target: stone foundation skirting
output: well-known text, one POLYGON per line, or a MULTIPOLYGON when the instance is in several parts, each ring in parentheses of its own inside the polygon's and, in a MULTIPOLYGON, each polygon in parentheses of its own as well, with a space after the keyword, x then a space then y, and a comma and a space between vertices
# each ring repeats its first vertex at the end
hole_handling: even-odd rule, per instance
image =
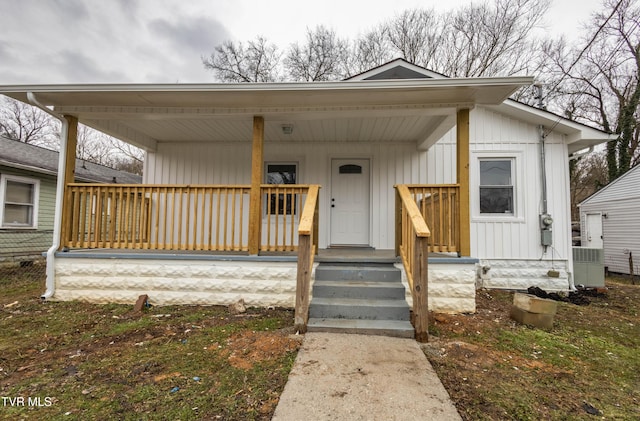
MULTIPOLYGON (((440 313, 474 313, 476 309, 475 295, 476 289, 476 265, 472 263, 468 264, 451 264, 439 263, 429 265, 428 274, 428 302, 429 310, 440 313)), ((396 267, 402 270, 402 281, 405 286, 406 292, 406 299, 411 308, 413 302, 406 275, 402 264, 396 264, 396 267)))
POLYGON ((482 259, 478 265, 478 287, 494 289, 526 290, 532 286, 536 286, 546 291, 567 291, 569 288, 569 275, 567 271, 567 260, 561 260, 550 261, 544 260, 498 260, 482 259), (550 276, 558 273, 558 277, 550 276))
POLYGON ((170 305, 187 304, 210 305, 227 305, 243 299, 247 306, 272 306, 293 308, 295 304, 296 276, 297 266, 296 262, 231 261, 215 261, 143 259, 112 259, 58 258, 55 263, 56 281, 54 300, 77 300, 98 303, 127 303, 134 304, 140 295, 147 294, 151 305, 170 305))

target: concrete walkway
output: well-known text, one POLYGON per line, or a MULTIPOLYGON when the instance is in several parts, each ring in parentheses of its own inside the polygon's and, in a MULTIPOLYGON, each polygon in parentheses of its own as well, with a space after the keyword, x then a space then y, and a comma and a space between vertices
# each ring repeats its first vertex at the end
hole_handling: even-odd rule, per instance
POLYGON ((302 420, 306 421, 331 420, 461 420, 445 389, 418 344, 415 340, 376 336, 323 333, 307 333, 273 417, 277 421, 302 420))

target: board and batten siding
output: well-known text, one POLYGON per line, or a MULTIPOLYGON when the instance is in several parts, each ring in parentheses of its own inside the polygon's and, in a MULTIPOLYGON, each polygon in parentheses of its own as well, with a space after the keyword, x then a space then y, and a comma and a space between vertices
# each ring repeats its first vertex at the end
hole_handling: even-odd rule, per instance
MULTIPOLYGON (((473 257, 488 259, 551 259, 552 249, 554 259, 567 259, 570 251, 568 174, 567 149, 562 137, 552 132, 547 138, 546 156, 547 160, 548 211, 554 217, 553 246, 543 257, 538 216, 542 209, 542 197, 538 130, 535 125, 518 121, 482 107, 471 110, 470 130, 471 168, 471 249, 473 257), (479 215, 477 158, 491 156, 512 156, 516 158, 516 195, 519 208, 516 217, 487 217, 479 215)), ((264 157, 265 162, 297 162, 299 166, 298 184, 321 184, 320 205, 320 247, 327 247, 329 238, 331 159, 354 158, 368 158, 371 163, 371 226, 370 245, 378 249, 394 249, 394 185, 405 183, 447 184, 456 182, 456 133, 454 128, 427 151, 419 151, 415 142, 295 142, 280 142, 265 140, 264 157)), ((149 154, 144 183, 179 184, 248 184, 250 180, 251 144, 247 142, 177 143, 160 143, 156 152, 149 154)))
POLYGON ((634 273, 640 273, 640 167, 636 167, 580 204, 580 211, 583 239, 583 244, 586 243, 586 231, 585 226, 587 213, 599 213, 603 215, 602 224, 604 255, 604 263, 610 272, 629 274, 629 256, 628 252, 632 252, 634 263, 634 273))
POLYGON ((470 132, 471 202, 471 233, 472 255, 479 258, 528 259, 550 259, 567 260, 570 254, 570 206, 568 156, 568 150, 562 136, 553 132, 548 134, 545 141, 548 213, 553 217, 553 244, 544 256, 541 244, 539 217, 543 209, 540 147, 538 127, 532 124, 516 120, 485 108, 479 107, 471 112, 470 132), (504 157, 512 157, 516 158, 515 179, 515 189, 516 217, 490 217, 479 214, 478 186, 479 180, 478 159, 491 156, 504 157))
POLYGON ((39 256, 51 246, 53 235, 53 221, 54 217, 56 182, 54 177, 40 174, 24 170, 0 166, 0 174, 5 174, 40 180, 38 207, 38 222, 37 229, 22 229, 0 228, 0 262, 5 261, 20 260, 24 257, 32 257, 39 256))
MULTIPOLYGON (((370 240, 371 246, 380 249, 394 249, 394 229, 395 183, 426 183, 429 178, 442 178, 452 182, 449 163, 453 157, 447 156, 451 149, 436 145, 431 149, 437 153, 429 154, 424 151, 418 151, 414 142, 393 143, 327 142, 320 143, 270 142, 267 138, 264 149, 264 162, 298 162, 298 184, 320 184, 320 248, 327 248, 329 237, 331 159, 360 158, 369 159, 371 163, 371 225, 370 240)), ((237 143, 195 143, 183 144, 161 143, 155 153, 149 153, 144 183, 179 184, 250 184, 251 146, 249 142, 237 143)))

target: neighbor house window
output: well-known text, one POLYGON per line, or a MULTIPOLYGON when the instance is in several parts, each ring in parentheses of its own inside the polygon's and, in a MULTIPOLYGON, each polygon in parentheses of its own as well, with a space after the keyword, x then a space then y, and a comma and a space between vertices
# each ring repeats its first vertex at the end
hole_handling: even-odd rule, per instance
POLYGON ((501 214, 514 215, 514 163, 513 159, 480 159, 479 166, 480 175, 479 180, 480 214, 501 214))
MULTIPOLYGON (((282 185, 289 184, 296 184, 297 176, 297 163, 266 163, 266 183, 282 185)), ((274 193, 267 196, 266 201, 267 209, 270 214, 286 215, 295 214, 295 205, 296 201, 295 194, 287 193, 274 193)))
POLYGON ((21 177, 6 175, 0 176, 0 219, 2 228, 37 228, 37 223, 39 184, 38 180, 21 177))

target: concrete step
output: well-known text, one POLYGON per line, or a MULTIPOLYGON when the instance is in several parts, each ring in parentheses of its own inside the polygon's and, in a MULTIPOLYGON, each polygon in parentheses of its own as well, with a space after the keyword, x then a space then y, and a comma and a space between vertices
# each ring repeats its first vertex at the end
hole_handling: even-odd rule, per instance
POLYGON ((320 264, 316 269, 315 280, 340 281, 346 281, 359 280, 385 282, 395 282, 401 280, 401 271, 390 264, 382 265, 356 265, 320 264))
POLYGON ((399 282, 379 282, 357 281, 321 281, 315 280, 313 287, 313 298, 349 298, 372 299, 404 299, 405 295, 405 287, 399 282))
POLYGON ((345 333, 388 336, 406 338, 413 338, 415 335, 414 329, 409 321, 385 320, 340 319, 322 318, 310 318, 308 322, 308 332, 315 332, 345 333))
POLYGON ((322 298, 314 297, 310 303, 309 314, 310 318, 354 319, 383 320, 409 320, 409 307, 404 299, 391 300, 373 299, 330 298, 322 298))

